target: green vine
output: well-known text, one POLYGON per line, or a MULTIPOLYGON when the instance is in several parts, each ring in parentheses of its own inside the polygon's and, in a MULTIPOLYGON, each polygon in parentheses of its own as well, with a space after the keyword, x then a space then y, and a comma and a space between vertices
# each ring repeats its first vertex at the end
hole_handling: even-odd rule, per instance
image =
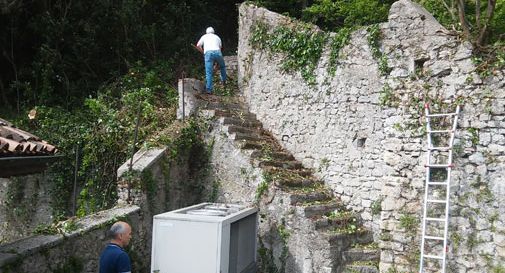
POLYGON ((283 26, 277 27, 271 32, 268 31, 268 27, 263 23, 255 23, 251 28, 251 37, 249 41, 250 45, 257 49, 268 49, 273 53, 280 53, 284 54, 284 59, 282 60, 281 67, 284 71, 289 72, 298 71, 307 84, 313 87, 316 83, 316 78, 315 71, 325 45, 328 39, 328 34, 314 29, 311 25, 304 23, 297 23, 294 28, 283 26))
POLYGON ((391 72, 391 68, 388 66, 387 57, 380 49, 380 45, 379 44, 382 37, 381 31, 378 24, 375 24, 368 27, 367 28, 369 35, 367 39, 372 52, 373 57, 378 61, 378 65, 381 75, 387 75, 391 72))
POLYGON ((272 248, 267 248, 261 238, 259 238, 259 242, 258 255, 260 259, 259 268, 258 272, 265 273, 284 273, 286 269, 286 264, 289 253, 288 244, 288 240, 290 236, 290 232, 286 228, 285 224, 283 223, 276 226, 276 237, 278 236, 282 245, 281 253, 278 259, 278 263, 275 262, 274 254, 272 248))
POLYGON ((398 107, 399 105, 400 100, 395 94, 393 90, 388 83, 385 83, 379 95, 379 103, 381 106, 394 107, 398 107))
POLYGON ((329 57, 329 65, 327 70, 330 75, 334 76, 336 72, 336 68, 340 55, 340 51, 344 46, 348 44, 349 41, 352 28, 347 27, 343 27, 339 29, 338 29, 337 33, 331 38, 330 47, 331 49, 329 57))
POLYGON ((264 171, 263 172, 263 178, 259 185, 258 185, 256 189, 256 193, 255 198, 256 202, 259 202, 263 195, 267 193, 270 184, 273 180, 273 176, 271 173, 264 171))

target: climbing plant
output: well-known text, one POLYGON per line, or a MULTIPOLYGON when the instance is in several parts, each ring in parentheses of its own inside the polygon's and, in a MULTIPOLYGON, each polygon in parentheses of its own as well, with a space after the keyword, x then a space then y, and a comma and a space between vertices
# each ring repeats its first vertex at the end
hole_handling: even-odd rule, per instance
POLYGON ((297 23, 294 27, 284 26, 276 27, 273 31, 269 32, 264 24, 260 23, 252 26, 251 31, 252 35, 249 41, 252 46, 261 49, 267 48, 274 53, 283 53, 281 68, 285 71, 289 72, 298 71, 307 84, 312 85, 316 85, 316 79, 315 70, 323 50, 328 38, 327 34, 316 29, 310 25, 302 23, 297 23))

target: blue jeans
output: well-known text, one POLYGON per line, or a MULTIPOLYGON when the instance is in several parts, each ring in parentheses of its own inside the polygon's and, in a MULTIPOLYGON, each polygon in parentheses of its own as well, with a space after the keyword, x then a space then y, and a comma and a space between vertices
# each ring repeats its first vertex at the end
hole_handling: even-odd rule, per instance
POLYGON ((225 82, 227 78, 225 64, 221 51, 217 50, 210 50, 212 51, 208 51, 204 54, 205 60, 206 82, 206 91, 210 94, 213 90, 213 66, 214 62, 217 62, 220 68, 221 76, 221 82, 225 82))

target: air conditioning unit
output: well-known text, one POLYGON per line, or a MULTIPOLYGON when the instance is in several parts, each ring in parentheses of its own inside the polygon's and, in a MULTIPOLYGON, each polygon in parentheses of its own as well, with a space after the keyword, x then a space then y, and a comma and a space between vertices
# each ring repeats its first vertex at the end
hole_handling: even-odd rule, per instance
POLYGON ((151 273, 251 273, 256 272, 257 224, 257 209, 234 204, 210 203, 204 203, 153 216, 151 267, 151 273))

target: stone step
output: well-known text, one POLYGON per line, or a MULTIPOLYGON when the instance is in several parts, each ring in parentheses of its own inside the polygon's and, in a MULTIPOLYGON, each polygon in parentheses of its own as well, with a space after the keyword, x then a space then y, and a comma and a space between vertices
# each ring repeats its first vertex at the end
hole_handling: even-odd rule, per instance
POLYGON ((249 112, 237 109, 233 110, 217 109, 214 110, 214 115, 218 117, 233 117, 245 120, 256 120, 256 115, 249 112))
POLYGON ((235 125, 245 127, 255 128, 259 128, 263 126, 262 125, 259 121, 255 120, 242 119, 234 117, 222 117, 221 119, 221 123, 225 125, 235 125))
POLYGON ((347 250, 342 253, 342 257, 344 262, 349 263, 359 261, 379 261, 380 257, 380 249, 375 249, 357 248, 354 248, 347 250))
POLYGON ((305 217, 309 218, 318 217, 329 213, 335 210, 340 206, 338 202, 333 201, 328 202, 311 204, 307 204, 309 205, 304 204, 304 213, 305 217))
POLYGON ((212 110, 220 109, 229 110, 243 110, 243 107, 238 103, 228 102, 226 103, 218 101, 207 101, 203 104, 203 108, 205 109, 212 110))
POLYGON ((362 265, 356 264, 358 265, 346 265, 343 271, 343 273, 380 273, 379 269, 374 265, 362 265))
POLYGON ((266 161, 261 161, 259 164, 260 167, 275 167, 283 169, 298 170, 303 168, 303 166, 300 162, 296 161, 279 161, 270 160, 266 161))
POLYGON ((272 166, 265 166, 264 165, 263 170, 270 173, 275 177, 279 177, 279 180, 283 180, 287 178, 288 180, 295 179, 304 179, 308 178, 312 179, 312 171, 311 171, 307 169, 285 169, 272 166))
POLYGON ((236 140, 242 140, 259 142, 260 141, 264 139, 261 136, 253 134, 249 134, 245 133, 236 132, 231 134, 230 135, 231 139, 236 140))
POLYGON ((354 244, 368 244, 373 242, 373 233, 367 230, 363 229, 363 226, 358 226, 359 229, 351 233, 339 230, 338 231, 332 230, 328 230, 323 232, 327 238, 330 244, 339 246, 341 248, 348 248, 354 244))
POLYGON ((315 224, 316 230, 324 230, 342 228, 348 225, 352 224, 357 225, 357 219, 355 214, 351 212, 336 212, 335 214, 328 216, 324 216, 320 218, 314 220, 315 224))
POLYGON ((288 161, 295 160, 294 156, 291 154, 287 152, 279 151, 256 151, 251 154, 252 159, 253 158, 259 158, 259 159, 263 158, 267 158, 279 160, 283 160, 288 161))
POLYGON ((228 126, 227 127, 227 131, 229 134, 236 133, 242 133, 247 134, 258 135, 259 137, 259 132, 255 128, 247 127, 236 125, 230 125, 228 126))
POLYGON ((296 189, 300 188, 315 187, 324 184, 320 181, 308 178, 300 177, 301 178, 285 179, 279 179, 275 181, 276 186, 283 188, 291 188, 296 189))
POLYGON ((262 149, 264 145, 261 143, 256 141, 246 140, 238 140, 236 141, 241 149, 248 150, 260 150, 262 149))
POLYGON ((291 205, 295 205, 310 202, 314 202, 319 201, 323 202, 331 200, 333 197, 329 192, 323 189, 311 192, 306 192, 294 193, 290 195, 290 203, 291 205))

